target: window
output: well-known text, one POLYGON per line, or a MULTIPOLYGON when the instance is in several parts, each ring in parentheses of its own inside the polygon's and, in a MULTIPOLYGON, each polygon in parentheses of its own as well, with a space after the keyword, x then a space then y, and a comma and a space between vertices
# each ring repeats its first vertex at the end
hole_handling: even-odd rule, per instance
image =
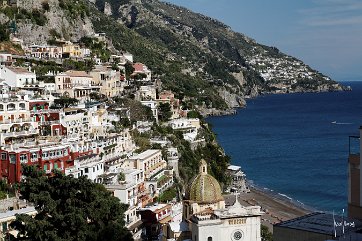
POLYGON ((54 163, 54 169, 58 169, 58 163, 54 163))
POLYGON ((89 172, 88 168, 85 168, 84 172, 87 173, 89 172))
POLYGON ((12 164, 16 164, 16 155, 14 154, 10 154, 9 157, 11 165, 12 164))
POLYGON ((27 163, 28 161, 27 155, 25 154, 21 154, 20 157, 20 162, 23 163, 27 163))
POLYGON ((1 152, 1 160, 6 160, 7 158, 7 153, 3 152, 2 154, 1 152))
POLYGON ((8 230, 8 226, 7 222, 3 222, 2 225, 2 233, 4 233, 8 230))
POLYGON ((212 241, 213 240, 212 237, 208 237, 207 241, 212 241))
POLYGON ((43 169, 45 171, 49 170, 48 169, 48 165, 46 164, 44 164, 43 169))

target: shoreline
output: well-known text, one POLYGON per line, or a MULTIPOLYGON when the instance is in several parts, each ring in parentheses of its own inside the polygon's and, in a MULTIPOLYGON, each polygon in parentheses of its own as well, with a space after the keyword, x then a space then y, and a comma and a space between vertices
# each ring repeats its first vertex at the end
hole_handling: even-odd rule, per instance
MULTIPOLYGON (((316 212, 316 210, 312 208, 305 206, 300 205, 278 194, 273 193, 259 188, 260 187, 250 186, 250 193, 238 193, 238 199, 242 206, 259 206, 264 213, 261 217, 261 224, 267 226, 272 233, 273 231, 273 224, 292 219, 311 213, 316 212)), ((225 201, 231 206, 235 201, 235 194, 230 194, 225 196, 225 201)))

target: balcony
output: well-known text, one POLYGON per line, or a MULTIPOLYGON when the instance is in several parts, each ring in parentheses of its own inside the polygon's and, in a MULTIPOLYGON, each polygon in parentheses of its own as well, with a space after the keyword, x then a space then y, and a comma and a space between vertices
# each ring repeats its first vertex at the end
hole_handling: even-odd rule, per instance
POLYGON ((13 124, 18 123, 33 122, 32 118, 20 118, 18 119, 12 119, 2 120, 1 119, 0 124, 13 124))
POLYGON ((60 111, 61 110, 53 109, 43 109, 39 110, 31 110, 30 112, 31 114, 35 114, 50 113, 59 113, 60 111))
POLYGON ((54 120, 56 121, 42 121, 38 123, 41 125, 47 125, 58 124, 61 122, 58 120, 54 120))
POLYGON ((2 133, 3 137, 17 137, 27 135, 36 135, 38 134, 38 130, 30 130, 28 131, 12 132, 2 133))

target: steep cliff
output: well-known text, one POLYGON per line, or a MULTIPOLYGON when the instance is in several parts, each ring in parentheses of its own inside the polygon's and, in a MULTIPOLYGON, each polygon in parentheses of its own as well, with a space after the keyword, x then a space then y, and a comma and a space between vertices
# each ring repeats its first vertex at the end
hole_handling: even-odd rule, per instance
POLYGON ((240 33, 234 32, 226 25, 216 20, 174 5, 155 0, 18 0, 17 9, 0 11, 0 23, 10 23, 15 17, 17 24, 18 36, 28 43, 44 43, 56 37, 62 37, 76 42, 81 37, 96 32, 105 32, 110 40, 109 46, 114 47, 113 51, 127 51, 135 55, 135 60, 144 63, 149 66, 155 77, 159 77, 163 81, 164 88, 173 90, 179 98, 184 98, 192 105, 201 106, 206 110, 224 110, 232 107, 245 105, 244 99, 266 93, 314 92, 342 90, 342 86, 295 58, 280 52, 277 48, 261 45, 254 40, 240 33))

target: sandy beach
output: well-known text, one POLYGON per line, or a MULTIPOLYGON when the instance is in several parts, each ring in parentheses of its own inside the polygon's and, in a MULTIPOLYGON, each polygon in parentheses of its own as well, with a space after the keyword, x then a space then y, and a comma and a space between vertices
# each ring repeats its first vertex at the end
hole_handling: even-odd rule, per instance
MULTIPOLYGON (((282 198, 276 197, 271 194, 262 191, 254 188, 250 188, 251 192, 249 193, 241 193, 238 195, 240 203, 245 206, 256 205, 260 206, 265 213, 262 217, 262 224, 267 226, 271 232, 273 228, 273 224, 277 223, 291 219, 313 212, 312 210, 308 210, 289 201, 282 198)), ((233 204, 235 201, 235 195, 226 195, 225 198, 226 204, 233 204)))

